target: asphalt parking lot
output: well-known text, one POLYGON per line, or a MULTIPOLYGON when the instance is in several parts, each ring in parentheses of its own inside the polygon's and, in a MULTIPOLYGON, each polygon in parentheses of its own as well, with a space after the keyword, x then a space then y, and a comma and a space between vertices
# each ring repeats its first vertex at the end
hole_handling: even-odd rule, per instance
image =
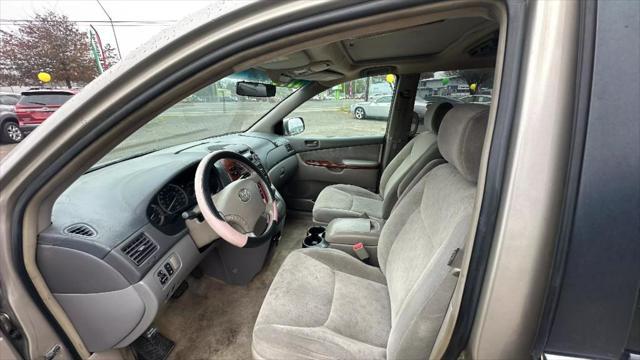
MULTIPOLYGON (((107 161, 131 154, 149 151, 230 132, 239 131, 247 128, 256 121, 275 104, 265 103, 198 103, 180 104, 171 108, 141 128, 138 132, 122 143, 102 160, 107 161)), ((330 100, 326 101, 310 101, 294 112, 289 116, 298 116, 304 118, 306 130, 300 136, 311 137, 316 136, 320 137, 327 136, 333 137, 378 135, 384 133, 386 126, 386 121, 374 120, 356 120, 348 110, 349 104, 355 100, 330 100)), ((16 144, 0 144, 0 161, 14 148, 16 144)))
POLYGON ((6 155, 17 145, 15 144, 0 144, 0 161, 6 157, 6 155))

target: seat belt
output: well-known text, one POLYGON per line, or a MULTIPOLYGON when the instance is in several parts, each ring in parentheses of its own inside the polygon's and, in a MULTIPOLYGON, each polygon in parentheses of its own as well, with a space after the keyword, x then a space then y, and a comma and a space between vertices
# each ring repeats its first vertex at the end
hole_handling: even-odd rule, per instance
POLYGON ((408 142, 413 120, 414 105, 420 74, 399 75, 389 117, 389 122, 382 162, 383 170, 408 142))

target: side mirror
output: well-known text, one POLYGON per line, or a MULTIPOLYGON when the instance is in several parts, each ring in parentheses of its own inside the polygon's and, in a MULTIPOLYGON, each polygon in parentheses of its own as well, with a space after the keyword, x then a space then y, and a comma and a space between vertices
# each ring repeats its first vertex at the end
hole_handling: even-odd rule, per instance
POLYGON ((236 94, 238 95, 252 97, 274 97, 276 93, 276 86, 272 84, 268 84, 253 82, 240 81, 236 83, 236 94))
POLYGON ((292 136, 297 135, 303 132, 305 128, 304 120, 300 117, 295 117, 291 118, 285 118, 283 121, 283 125, 284 135, 288 136, 292 136))

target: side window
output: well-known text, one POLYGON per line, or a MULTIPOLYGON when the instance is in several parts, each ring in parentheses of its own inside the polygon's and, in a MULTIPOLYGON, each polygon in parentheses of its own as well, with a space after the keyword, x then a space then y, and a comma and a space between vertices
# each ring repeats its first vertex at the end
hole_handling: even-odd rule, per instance
POLYGON ((455 105, 461 103, 475 103, 489 105, 492 99, 494 70, 491 68, 479 69, 447 70, 421 73, 416 95, 416 100, 414 106, 414 112, 418 119, 417 132, 427 131, 430 129, 429 120, 424 118, 426 114, 427 109, 435 104, 445 102, 455 105))
POLYGON ((18 98, 17 97, 5 95, 6 96, 0 96, 0 104, 3 105, 14 105, 18 102, 18 98))
POLYGON ((287 117, 302 117, 305 124, 305 130, 298 136, 343 137, 380 136, 385 134, 395 87, 395 75, 382 75, 349 81, 335 86, 315 96, 300 106, 287 117))

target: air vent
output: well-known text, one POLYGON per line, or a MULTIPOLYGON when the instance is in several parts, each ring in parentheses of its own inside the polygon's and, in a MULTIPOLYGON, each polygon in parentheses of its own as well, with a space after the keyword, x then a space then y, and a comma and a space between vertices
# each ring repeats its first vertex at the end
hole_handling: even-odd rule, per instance
POLYGON ((71 225, 64 230, 66 233, 84 237, 95 237, 97 233, 93 228, 86 224, 78 223, 79 224, 75 224, 71 225))
POLYGON ((286 146, 285 147, 288 152, 293 152, 294 150, 291 144, 289 143, 288 143, 284 145, 286 146))
POLYGON ((127 243, 121 248, 122 252, 130 258, 135 265, 139 266, 145 262, 158 248, 156 244, 143 233, 142 233, 127 243))

